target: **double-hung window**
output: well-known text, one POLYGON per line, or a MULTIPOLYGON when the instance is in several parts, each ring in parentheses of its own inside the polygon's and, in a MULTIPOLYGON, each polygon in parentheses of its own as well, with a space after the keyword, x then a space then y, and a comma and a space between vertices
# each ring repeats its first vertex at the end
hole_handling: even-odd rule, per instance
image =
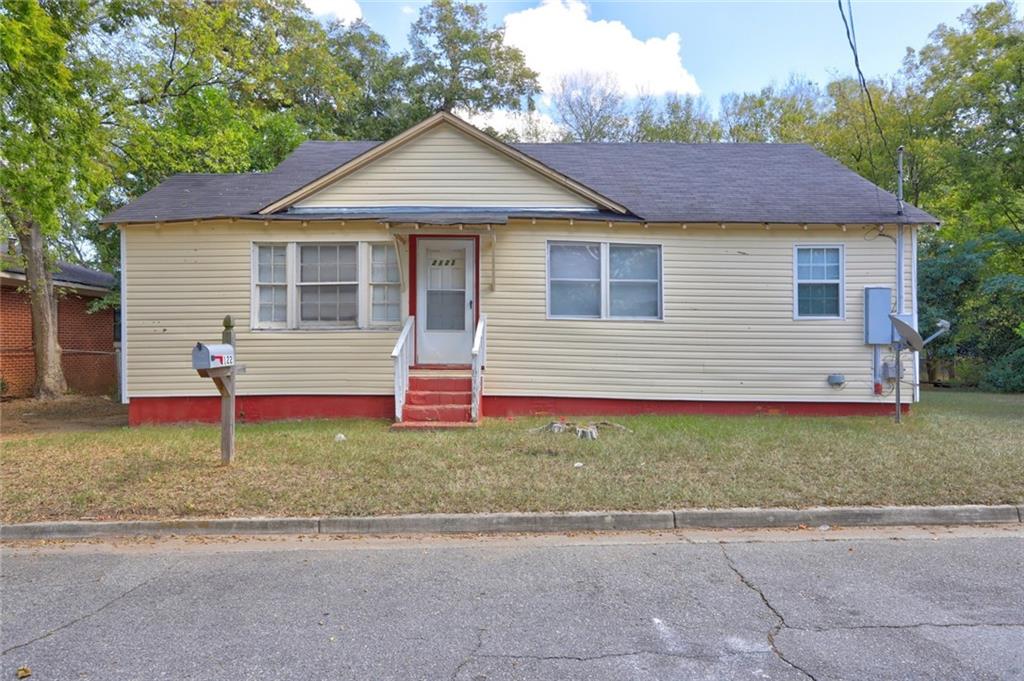
POLYGON ((371 300, 371 324, 396 324, 400 319, 400 279, 396 250, 391 244, 371 244, 370 296, 371 300))
POLYGON ((838 319, 844 316, 843 273, 843 246, 814 246, 796 246, 794 256, 794 317, 798 319, 838 319))
POLYGON ((288 288, 287 279, 287 247, 283 244, 256 246, 255 290, 256 298, 254 306, 261 325, 270 328, 285 328, 288 322, 287 311, 288 288))
POLYGON ((299 245, 300 276, 297 283, 300 309, 299 325, 343 327, 356 325, 358 321, 358 292, 359 288, 358 244, 329 244, 299 245))
POLYGON ((632 319, 662 319, 662 261, 660 245, 611 243, 607 242, 548 242, 548 315, 553 318, 632 319))
POLYGON ((253 276, 252 327, 267 329, 338 329, 376 326, 393 327, 400 323, 401 297, 398 259, 394 244, 359 242, 292 242, 286 243, 253 244, 253 276))

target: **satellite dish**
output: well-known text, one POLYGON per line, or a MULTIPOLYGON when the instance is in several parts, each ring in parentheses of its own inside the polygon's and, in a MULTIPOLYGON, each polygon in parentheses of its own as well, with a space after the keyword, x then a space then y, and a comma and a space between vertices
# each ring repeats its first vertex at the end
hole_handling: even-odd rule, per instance
POLYGON ((895 328, 903 340, 915 351, 921 351, 926 343, 915 328, 895 314, 890 314, 890 318, 895 328))

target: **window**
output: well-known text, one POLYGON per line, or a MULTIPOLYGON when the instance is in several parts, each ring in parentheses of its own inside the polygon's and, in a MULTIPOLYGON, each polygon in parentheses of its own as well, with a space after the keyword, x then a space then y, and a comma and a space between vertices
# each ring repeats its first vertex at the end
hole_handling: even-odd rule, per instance
POLYGON ((371 326, 396 326, 401 320, 401 296, 397 254, 392 243, 343 242, 339 243, 291 243, 255 244, 253 248, 253 327, 270 329, 321 328, 353 328, 371 326))
POLYGON ((284 327, 287 323, 287 290, 286 245, 262 245, 257 247, 256 291, 258 310, 258 318, 261 325, 272 327, 284 327))
POLYGON ((356 325, 358 318, 358 256, 356 244, 326 245, 301 245, 299 249, 300 275, 298 283, 300 310, 300 324, 336 326, 356 325))
POLYGON ((371 302, 371 324, 396 324, 400 319, 400 278, 396 252, 393 246, 386 244, 372 244, 371 249, 371 265, 370 280, 371 302))
POLYGON ((795 318, 842 318, 844 313, 843 306, 843 246, 796 246, 795 251, 795 295, 794 314, 795 318))
POLYGON ((588 317, 600 318, 601 314, 601 244, 587 244, 551 243, 550 247, 549 282, 551 316, 588 317))
POLYGON ((660 318, 660 248, 656 246, 640 246, 609 244, 610 316, 617 317, 660 318))
POLYGON ((573 242, 550 242, 548 254, 548 309, 550 317, 608 319, 662 319, 662 300, 661 247, 657 245, 573 242))

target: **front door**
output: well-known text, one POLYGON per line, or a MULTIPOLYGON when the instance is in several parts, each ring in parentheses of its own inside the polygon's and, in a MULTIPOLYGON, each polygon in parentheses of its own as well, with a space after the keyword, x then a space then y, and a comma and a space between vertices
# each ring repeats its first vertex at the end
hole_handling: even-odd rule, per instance
POLYGON ((475 248, 473 239, 461 239, 418 237, 417 242, 417 308, 416 313, 417 347, 417 364, 470 364, 475 314, 475 248))

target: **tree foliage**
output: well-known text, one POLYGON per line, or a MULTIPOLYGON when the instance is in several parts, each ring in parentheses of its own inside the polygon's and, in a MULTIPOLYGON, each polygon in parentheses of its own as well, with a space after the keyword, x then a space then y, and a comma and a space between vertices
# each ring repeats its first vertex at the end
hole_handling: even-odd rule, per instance
POLYGON ((512 109, 533 108, 535 96, 540 92, 536 73, 526 65, 525 58, 520 49, 504 44, 504 29, 489 27, 485 5, 456 2, 452 0, 435 0, 421 10, 418 20, 413 24, 409 37, 414 78, 414 99, 430 112, 459 110, 474 114, 503 107, 512 109))

